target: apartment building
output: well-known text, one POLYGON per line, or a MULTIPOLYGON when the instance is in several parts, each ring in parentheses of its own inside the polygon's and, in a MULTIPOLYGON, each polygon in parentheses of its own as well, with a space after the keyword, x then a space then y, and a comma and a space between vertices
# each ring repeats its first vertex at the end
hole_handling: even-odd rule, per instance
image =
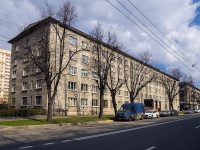
POLYGON ((10 65, 11 55, 11 51, 9 50, 7 50, 0 48, 0 104, 5 101, 6 102, 8 101, 9 91, 9 87, 10 71, 10 65))
POLYGON ((180 97, 180 110, 184 110, 191 109, 200 108, 200 89, 199 89, 194 86, 187 83, 182 83, 184 82, 180 83, 180 89, 179 93, 180 97))
MULTIPOLYGON (((98 78, 91 65, 90 64, 95 62, 96 54, 95 39, 89 35, 71 27, 68 27, 66 41, 67 46, 68 44, 68 51, 65 57, 67 59, 71 56, 76 49, 86 49, 74 55, 68 66, 64 71, 61 77, 54 103, 54 113, 58 112, 67 112, 68 115, 95 115, 99 113, 99 91, 97 85, 98 78)), ((51 31, 50 41, 49 45, 53 47, 57 47, 58 43, 56 39, 56 33, 51 25, 56 24, 62 31, 62 24, 53 18, 47 18, 47 19, 31 24, 22 32, 14 38, 9 41, 12 45, 11 64, 10 91, 11 97, 11 106, 14 108, 42 108, 47 111, 47 92, 44 80, 39 70, 27 59, 20 59, 18 56, 23 54, 24 56, 29 55, 26 51, 27 47, 35 50, 38 56, 42 56, 43 54, 40 50, 39 46, 41 41, 36 34, 41 33, 40 23, 41 24, 47 23, 51 31)), ((158 77, 152 82, 142 89, 136 98, 134 102, 141 102, 145 104, 147 108, 157 109, 161 110, 169 108, 168 99, 163 85, 160 78, 163 77, 178 81, 171 76, 151 66, 146 64, 144 69, 150 72, 156 72, 158 77)), ((132 73, 130 67, 132 64, 137 65, 142 65, 141 61, 119 50, 115 49, 111 46, 102 42, 102 47, 106 52, 102 51, 102 55, 112 52, 116 59, 112 63, 111 67, 112 71, 112 81, 115 82, 118 77, 117 69, 122 71, 118 72, 123 76, 119 78, 124 79, 125 72, 121 70, 128 70, 127 74, 130 77, 132 73)), ((130 96, 125 83, 119 90, 116 96, 117 107, 119 108, 122 104, 130 102, 130 96)), ((109 89, 107 87, 104 91, 104 114, 113 114, 114 112, 109 89)), ((52 65, 56 66, 55 60, 58 60, 58 56, 55 51, 51 55, 53 58, 52 65)), ((174 102, 174 108, 178 110, 179 104, 179 95, 174 102)), ((56 67, 52 69, 56 69, 56 67)))

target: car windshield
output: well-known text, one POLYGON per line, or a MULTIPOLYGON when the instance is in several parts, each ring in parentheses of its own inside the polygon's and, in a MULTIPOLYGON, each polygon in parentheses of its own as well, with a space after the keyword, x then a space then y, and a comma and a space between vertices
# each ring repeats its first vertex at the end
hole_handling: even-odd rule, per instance
POLYGON ((146 113, 153 113, 153 111, 149 110, 150 111, 146 111, 146 113))
POLYGON ((123 106, 121 107, 120 107, 119 111, 126 111, 124 112, 128 111, 131 111, 131 107, 129 106, 123 106))

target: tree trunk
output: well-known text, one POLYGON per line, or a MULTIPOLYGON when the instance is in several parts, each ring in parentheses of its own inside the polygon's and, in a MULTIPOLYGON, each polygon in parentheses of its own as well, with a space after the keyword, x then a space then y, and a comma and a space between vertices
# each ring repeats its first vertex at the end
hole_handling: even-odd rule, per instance
POLYGON ((112 95, 112 102, 115 114, 116 116, 117 110, 117 106, 115 97, 116 95, 115 91, 114 93, 113 91, 111 97, 112 95))
POLYGON ((47 122, 49 122, 49 124, 52 120, 52 110, 53 102, 53 98, 51 96, 51 86, 49 86, 47 85, 48 99, 48 107, 47 118, 47 122))
POLYGON ((130 93, 130 101, 131 103, 134 102, 134 95, 131 91, 130 93))
POLYGON ((104 105, 103 107, 104 101, 103 102, 104 93, 104 89, 100 89, 100 107, 99 118, 102 118, 103 116, 103 109, 104 105))
POLYGON ((173 106, 173 100, 170 100, 169 103, 169 110, 173 110, 174 109, 173 106))

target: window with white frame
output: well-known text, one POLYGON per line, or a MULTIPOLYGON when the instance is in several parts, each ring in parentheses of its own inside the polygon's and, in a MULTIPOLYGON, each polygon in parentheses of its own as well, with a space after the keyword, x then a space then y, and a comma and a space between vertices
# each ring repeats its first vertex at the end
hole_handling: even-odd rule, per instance
POLYGON ((114 84, 115 82, 115 77, 111 77, 111 84, 114 84))
POLYGON ((84 63, 88 63, 88 56, 82 55, 82 62, 84 63))
POLYGON ((13 65, 17 65, 17 59, 15 57, 13 64, 13 65))
POLYGON ((93 53, 97 54, 98 52, 98 50, 96 46, 93 46, 93 53))
POLYGON ((122 79, 118 79, 119 84, 123 84, 123 80, 122 79))
POLYGON ((88 77, 88 70, 84 69, 82 69, 81 73, 82 77, 88 77))
POLYGON ((92 75, 92 79, 98 80, 98 76, 96 72, 93 72, 92 75))
POLYGON ((28 82, 23 82, 22 85, 22 90, 28 90, 28 82))
POLYGON ((16 85, 12 85, 12 87, 11 92, 15 92, 16 90, 16 85))
POLYGON ((92 93, 98 93, 98 86, 92 85, 92 93))
POLYGON ((88 49, 88 43, 84 42, 82 42, 82 49, 88 49))
POLYGON ((30 88, 30 89, 34 89, 33 88, 34 81, 31 81, 30 88))
POLYGON ((42 56, 42 49, 41 48, 37 50, 36 56, 39 56, 37 57, 42 56))
POLYGON ((19 51, 19 45, 16 45, 15 47, 15 51, 19 51))
POLYGON ((108 108, 108 101, 107 100, 103 100, 103 106, 104 108, 108 108))
POLYGON ((23 106, 27 106, 28 104, 27 97, 22 97, 22 104, 23 106))
POLYGON ((77 98, 73 97, 68 97, 68 105, 71 106, 77 106, 77 98))
POLYGON ((104 58, 107 57, 107 51, 103 50, 102 51, 102 55, 104 58))
POLYGON ((36 96, 36 105, 42 105, 42 96, 36 96))
POLYGON ((76 90, 76 82, 68 82, 68 89, 71 90, 76 90))
POLYGON ((42 80, 37 80, 36 83, 36 88, 39 89, 37 88, 42 88, 42 80))
POLYGON ((29 68, 27 67, 23 69, 23 76, 25 76, 29 75, 29 68))
POLYGON ((118 63, 120 63, 121 64, 123 59, 120 57, 118 59, 118 63))
POLYGON ((77 45, 77 39, 73 37, 70 37, 70 44, 73 45, 77 45))
POLYGON ((28 61, 28 54, 27 52, 24 56, 24 57, 23 61, 26 62, 28 61))
POLYGON ((69 66, 69 74, 74 75, 76 75, 77 69, 77 67, 71 66, 69 66))
POLYGON ((92 99, 92 107, 98 107, 98 99, 92 99))
POLYGON ((81 91, 87 92, 88 90, 88 84, 81 84, 81 91))
POLYGON ((16 75, 17 71, 13 71, 12 74, 12 78, 16 78, 16 75))
POLYGON ((74 59, 75 57, 75 55, 73 51, 69 51, 69 58, 74 59))
POLYGON ((118 96, 122 96, 122 90, 119 90, 118 92, 118 96))
POLYGON ((128 94, 128 91, 124 91, 124 96, 126 97, 130 96, 128 94))
POLYGON ((81 98, 81 106, 88 106, 88 99, 84 98, 81 98))
POLYGON ((111 65, 111 71, 115 71, 115 66, 113 65, 111 65))
POLYGON ((115 60, 115 55, 113 54, 110 55, 110 60, 113 61, 115 60))

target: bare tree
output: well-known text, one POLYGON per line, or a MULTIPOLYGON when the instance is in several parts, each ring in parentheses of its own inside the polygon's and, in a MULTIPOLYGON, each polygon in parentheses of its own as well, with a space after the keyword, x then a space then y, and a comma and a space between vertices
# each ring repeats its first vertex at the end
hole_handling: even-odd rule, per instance
POLYGON ((69 1, 65 2, 59 9, 56 13, 54 10, 54 7, 50 5, 46 0, 45 5, 41 10, 41 18, 46 18, 36 23, 38 27, 37 29, 37 33, 35 36, 36 39, 38 39, 38 43, 37 47, 32 46, 28 46, 25 52, 20 56, 29 60, 30 64, 40 72, 40 78, 44 79, 48 97, 48 105, 47 122, 51 122, 52 118, 53 106, 53 102, 55 98, 58 88, 59 83, 64 70, 68 67, 73 56, 79 52, 85 50, 78 47, 75 41, 76 48, 73 52, 69 53, 69 43, 70 39, 69 30, 70 26, 74 24, 77 19, 77 15, 76 10, 72 3, 69 1), (50 17, 54 17, 58 20, 56 20, 50 17))
POLYGON ((179 81, 183 80, 187 80, 185 75, 185 78, 182 72, 181 72, 180 68, 173 68, 175 69, 170 69, 168 70, 169 76, 170 74, 173 78, 173 79, 166 76, 163 76, 161 80, 164 87, 169 100, 169 109, 171 110, 175 109, 173 108, 173 104, 174 98, 178 95, 179 91, 179 88, 181 88, 179 85, 179 81), (182 78, 183 76, 184 78, 182 78))
POLYGON ((130 63, 130 70, 129 68, 130 73, 129 74, 125 72, 126 78, 125 76, 126 82, 126 86, 130 95, 130 102, 134 102, 135 99, 138 95, 141 90, 148 84, 152 82, 156 79, 157 75, 156 70, 149 67, 149 63, 150 64, 152 60, 151 59, 152 56, 148 51, 140 55, 140 63, 139 61, 135 61, 130 63))

